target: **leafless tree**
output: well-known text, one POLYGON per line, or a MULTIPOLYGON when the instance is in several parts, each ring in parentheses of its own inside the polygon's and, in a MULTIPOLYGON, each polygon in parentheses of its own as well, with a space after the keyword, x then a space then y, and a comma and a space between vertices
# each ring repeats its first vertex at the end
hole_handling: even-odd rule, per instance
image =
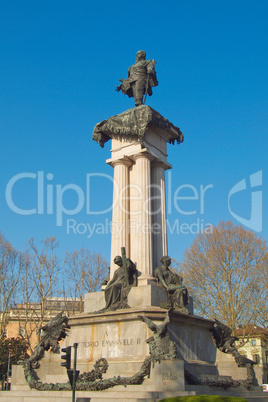
POLYGON ((240 325, 244 326, 250 323, 256 323, 261 318, 260 314, 267 318, 268 314, 267 295, 267 266, 268 252, 266 242, 255 233, 230 222, 222 222, 214 228, 212 233, 202 233, 197 236, 189 250, 185 252, 184 260, 180 266, 185 282, 191 294, 194 298, 196 310, 200 315, 213 319, 215 318, 226 323, 233 329, 240 325))
POLYGON ((58 286, 57 281, 62 265, 58 257, 55 252, 59 244, 54 237, 49 237, 41 241, 41 248, 39 249, 32 238, 28 242, 28 249, 24 256, 24 268, 21 277, 20 285, 21 287, 22 303, 17 305, 12 309, 12 313, 16 315, 20 326, 23 331, 22 335, 28 343, 31 350, 33 342, 33 335, 37 334, 37 340, 40 341, 40 330, 48 318, 54 307, 49 305, 48 300, 57 294, 58 286))
POLYGON ((0 308, 1 312, 0 317, 0 337, 5 333, 7 323, 9 319, 9 311, 11 306, 15 299, 18 292, 18 286, 20 279, 23 265, 23 261, 22 254, 18 252, 4 236, 0 231, 0 308))
POLYGON ((256 323, 262 327, 264 328, 268 328, 268 258, 265 259, 263 266, 263 270, 261 270, 261 279, 260 279, 265 286, 264 292, 261 299, 261 303, 257 306, 256 319, 256 323))
POLYGON ((27 344, 29 352, 33 354, 35 341, 37 340, 36 334, 40 333, 39 332, 41 316, 40 312, 40 303, 38 303, 37 295, 36 293, 34 277, 33 277, 31 264, 32 258, 29 252, 24 253, 24 264, 20 280, 20 297, 16 303, 12 307, 10 313, 12 318, 17 321, 19 326, 18 330, 18 334, 23 337, 27 344))
MULTIPOLYGON (((108 263, 100 254, 95 252, 91 253, 89 250, 82 247, 79 251, 75 251, 71 253, 66 253, 65 262, 65 268, 69 282, 69 289, 66 294, 72 297, 73 301, 78 301, 79 311, 83 312, 83 299, 85 293, 96 291, 100 289, 100 285, 107 275, 108 263)), ((73 302, 73 308, 75 305, 73 302)))

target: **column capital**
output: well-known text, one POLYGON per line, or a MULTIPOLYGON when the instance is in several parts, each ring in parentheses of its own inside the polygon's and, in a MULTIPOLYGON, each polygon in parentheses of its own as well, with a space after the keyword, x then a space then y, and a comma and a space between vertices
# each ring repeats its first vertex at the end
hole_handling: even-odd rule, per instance
POLYGON ((110 159, 106 160, 106 163, 113 167, 115 167, 117 165, 123 165, 127 167, 131 166, 133 163, 133 162, 129 157, 125 156, 123 158, 117 159, 110 159))
POLYGON ((164 168, 162 169, 167 170, 172 168, 172 165, 166 162, 164 162, 158 159, 155 159, 152 163, 152 168, 164 168))
POLYGON ((152 161, 156 158, 153 155, 146 150, 139 152, 138 153, 131 156, 132 159, 136 162, 137 159, 142 158, 147 159, 151 161, 152 161))

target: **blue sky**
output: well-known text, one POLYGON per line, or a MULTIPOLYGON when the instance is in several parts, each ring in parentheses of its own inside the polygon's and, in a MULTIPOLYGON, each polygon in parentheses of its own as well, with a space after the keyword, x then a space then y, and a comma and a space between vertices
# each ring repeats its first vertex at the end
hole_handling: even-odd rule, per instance
MULTIPOLYGON (((1 75, 0 120, 1 143, 0 208, 0 229, 17 249, 23 250, 28 238, 33 237, 37 242, 53 234, 60 242, 60 254, 86 247, 93 251, 100 251, 108 260, 110 256, 110 234, 106 233, 112 213, 88 214, 85 207, 78 213, 63 216, 62 225, 57 227, 56 200, 56 186, 77 185, 90 203, 90 212, 109 209, 112 201, 112 183, 105 175, 112 176, 114 170, 104 162, 110 155, 110 143, 103 150, 90 138, 95 124, 113 115, 118 114, 134 106, 133 100, 114 91, 120 77, 126 78, 128 67, 135 62, 136 52, 141 49, 146 50, 148 59, 153 58, 157 61, 156 69, 159 85, 146 103, 183 130, 185 141, 180 145, 168 146, 169 161, 174 167, 168 175, 168 200, 170 207, 168 213, 168 240, 170 256, 179 260, 195 238, 197 229, 208 224, 217 225, 219 221, 232 219, 236 223, 243 223, 267 239, 268 227, 266 210, 267 198, 267 36, 268 1, 199 1, 195 0, 157 1, 110 1, 94 2, 52 1, 40 2, 15 0, 0 4, 1 75), (12 188, 12 202, 19 208, 25 210, 39 208, 39 213, 24 216, 13 211, 4 195, 14 176, 21 177, 12 188), (47 213, 47 200, 42 213, 42 200, 37 201, 37 181, 40 187, 44 178, 44 193, 47 198, 47 189, 53 193, 53 213, 47 213), (98 174, 87 189, 86 176, 93 173, 98 174), (195 196, 192 200, 174 200, 174 196, 195 196), (231 189, 239 182, 241 191, 235 191, 230 198, 231 189), (69 219, 81 230, 68 229, 69 219), (208 187, 202 201, 202 188, 208 187), (82 232, 89 227, 92 233, 82 232), (228 194, 231 202, 228 208, 228 194)), ((64 196, 65 209, 74 209, 78 203, 74 191, 67 191, 64 196)))

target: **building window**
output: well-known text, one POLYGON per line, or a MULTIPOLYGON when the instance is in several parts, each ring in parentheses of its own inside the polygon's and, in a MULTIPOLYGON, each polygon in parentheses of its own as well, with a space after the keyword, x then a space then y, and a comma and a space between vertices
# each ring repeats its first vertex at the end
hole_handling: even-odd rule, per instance
POLYGON ((256 346, 256 339, 253 339, 252 341, 252 345, 255 346, 256 346))
POLYGON ((20 327, 18 333, 20 334, 18 335, 24 336, 25 334, 25 328, 20 327))
POLYGON ((257 365, 259 362, 259 355, 257 354, 253 354, 252 359, 257 365))

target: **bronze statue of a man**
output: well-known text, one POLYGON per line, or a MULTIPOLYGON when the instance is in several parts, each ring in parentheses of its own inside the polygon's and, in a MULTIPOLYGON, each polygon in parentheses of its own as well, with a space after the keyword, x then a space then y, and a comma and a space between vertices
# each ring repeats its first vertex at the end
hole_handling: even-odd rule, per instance
POLYGON ((122 91, 122 93, 126 94, 130 97, 134 97, 135 102, 135 106, 139 106, 144 104, 147 94, 150 96, 152 95, 152 87, 158 86, 158 82, 156 77, 155 66, 156 63, 155 60, 146 60, 146 51, 141 50, 136 53, 136 63, 131 66, 128 70, 128 77, 126 80, 120 79, 121 83, 116 89, 117 92, 122 91), (142 99, 145 94, 144 100, 142 99))

